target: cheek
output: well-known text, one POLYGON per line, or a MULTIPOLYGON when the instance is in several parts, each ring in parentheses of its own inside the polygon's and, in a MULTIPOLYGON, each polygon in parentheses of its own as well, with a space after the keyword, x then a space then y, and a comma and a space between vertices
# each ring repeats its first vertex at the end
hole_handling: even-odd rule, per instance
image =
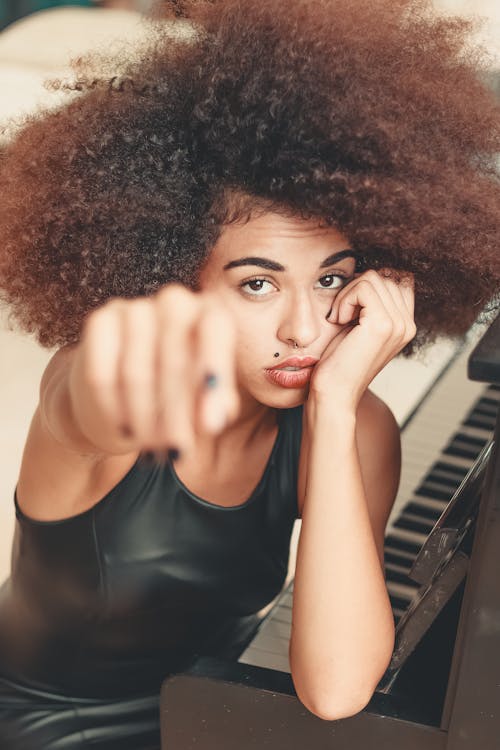
POLYGON ((262 315, 253 315, 249 312, 239 312, 233 317, 236 327, 236 357, 237 369, 240 374, 248 376, 271 364, 273 360, 273 355, 278 349, 276 342, 276 336, 270 316, 262 315))
POLYGON ((266 344, 266 340, 270 339, 269 332, 262 329, 256 325, 250 326, 238 326, 236 334, 237 343, 236 348, 236 353, 238 365, 242 370, 251 370, 259 367, 263 357, 268 361, 269 353, 266 358, 266 350, 273 348, 271 343, 266 344))

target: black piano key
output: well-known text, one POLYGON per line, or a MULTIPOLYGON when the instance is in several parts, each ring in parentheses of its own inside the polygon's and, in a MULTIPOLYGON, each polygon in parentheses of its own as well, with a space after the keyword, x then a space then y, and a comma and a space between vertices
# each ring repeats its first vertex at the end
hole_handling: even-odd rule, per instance
POLYGON ((416 503, 413 501, 408 503, 403 507, 402 512, 420 516, 424 519, 434 520, 434 521, 438 519, 442 513, 442 509, 436 509, 416 503))
POLYGON ((435 476, 435 481, 443 485, 448 484, 451 486, 458 486, 463 479, 464 473, 461 466, 457 466, 459 471, 455 471, 457 468, 455 464, 448 463, 448 467, 446 469, 443 462, 439 462, 431 467, 426 475, 422 477, 422 481, 429 479, 433 480, 435 476))
POLYGON ((444 471, 451 474, 456 475, 460 483, 464 479, 467 473, 468 469, 460 466, 456 466, 445 461, 442 460, 435 463, 431 468, 431 472, 435 471, 444 471))
POLYGON ((398 610, 402 613, 406 610, 411 600, 400 597, 393 594, 389 594, 389 597, 393 610, 398 610))
POLYGON ((496 419, 493 417, 488 417, 476 414, 475 414, 464 422, 465 425, 486 431, 490 432, 494 430, 496 419))
POLYGON ((417 590, 420 585, 410 579, 408 575, 400 571, 389 568, 385 568, 386 578, 386 583, 399 583, 417 590))
POLYGON ((487 441, 474 438, 466 437, 457 434, 444 450, 444 454, 454 456, 456 456, 470 460, 471 462, 475 460, 479 454, 480 450, 483 448, 487 441))
POLYGON ((432 472, 427 475, 426 482, 431 485, 437 485, 436 489, 441 489, 447 493, 450 498, 460 484, 461 480, 457 477, 446 476, 438 472, 432 472))
POLYGON ((450 500, 453 493, 448 490, 439 490, 427 483, 424 483, 415 490, 415 494, 419 496, 425 497, 436 500, 446 503, 450 500))
POLYGON ((394 524, 395 528, 400 528, 427 536, 433 528, 434 523, 416 519, 401 515, 394 524))
POLYGON ((459 457, 461 458, 470 460, 472 462, 476 459, 480 452, 474 449, 468 448, 462 444, 454 442, 447 447, 444 451, 446 455, 459 457))
POLYGON ((487 423, 491 424, 491 422, 495 423, 498 410, 475 409, 471 413, 467 415, 467 419, 474 418, 486 421, 487 423))
POLYGON ((480 404, 482 408, 486 406, 486 407, 490 407, 498 409, 499 403, 497 399, 486 396, 487 397, 483 397, 479 400, 479 404, 480 404))
POLYGON ((409 558, 398 554, 387 549, 387 546, 384 553, 384 560, 385 564, 392 564, 404 569, 409 572, 412 566, 413 558, 409 559, 409 558))
POLYGON ((485 398, 481 398, 478 402, 473 411, 486 416, 494 416, 497 414, 499 406, 497 401, 491 399, 485 398))
POLYGON ((390 548, 403 551, 410 554, 414 558, 419 552, 421 548, 421 544, 416 543, 401 537, 395 535, 392 533, 385 536, 385 544, 386 548, 390 548))
POLYGON ((488 443, 489 438, 481 438, 466 434, 463 432, 457 432, 454 436, 452 442, 456 441, 461 442, 473 448, 477 448, 478 452, 488 443))

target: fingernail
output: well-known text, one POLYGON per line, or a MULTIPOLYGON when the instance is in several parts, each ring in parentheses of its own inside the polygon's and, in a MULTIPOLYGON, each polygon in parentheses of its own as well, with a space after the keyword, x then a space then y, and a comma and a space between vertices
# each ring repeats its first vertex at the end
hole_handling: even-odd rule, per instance
POLYGON ((180 451, 176 448, 170 448, 167 454, 168 460, 172 463, 179 459, 180 457, 180 451))

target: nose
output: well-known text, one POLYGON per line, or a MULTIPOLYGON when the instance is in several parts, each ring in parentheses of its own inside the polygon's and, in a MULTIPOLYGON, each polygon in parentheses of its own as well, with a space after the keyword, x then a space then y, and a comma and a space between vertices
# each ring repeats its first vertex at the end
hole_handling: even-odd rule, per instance
POLYGON ((279 341, 292 345, 296 342, 298 348, 306 348, 312 344, 320 335, 322 327, 322 320, 325 316, 325 310, 319 304, 318 300, 314 300, 305 291, 302 293, 298 293, 291 296, 289 301, 284 310, 277 334, 279 341))

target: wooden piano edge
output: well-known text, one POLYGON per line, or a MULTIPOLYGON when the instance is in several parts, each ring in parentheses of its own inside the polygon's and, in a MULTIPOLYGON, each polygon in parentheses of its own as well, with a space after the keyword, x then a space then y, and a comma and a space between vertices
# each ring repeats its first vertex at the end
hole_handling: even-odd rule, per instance
MULTIPOLYGON (((447 747, 451 750, 496 750, 500 745, 500 598, 498 583, 498 565, 500 558, 500 413, 496 422, 492 453, 481 497, 481 502, 472 552, 455 644, 441 726, 447 730, 448 738, 447 747)), ((471 379, 500 385, 500 315, 498 315, 471 353, 468 363, 468 374, 471 379)))
POLYGON ((305 747, 325 747, 325 743, 334 741, 335 750, 351 750, 355 747, 365 750, 386 750, 403 747, 407 750, 443 750, 446 746, 446 733, 428 723, 415 705, 405 705, 401 698, 376 692, 362 713, 350 718, 326 722, 310 713, 298 700, 289 674, 242 663, 228 662, 214 658, 202 658, 189 671, 169 677, 163 683, 161 701, 162 723, 162 747, 189 750, 219 750, 223 748, 257 748, 269 746, 276 750, 301 750, 305 747), (366 740, 373 737, 373 745, 366 740))

